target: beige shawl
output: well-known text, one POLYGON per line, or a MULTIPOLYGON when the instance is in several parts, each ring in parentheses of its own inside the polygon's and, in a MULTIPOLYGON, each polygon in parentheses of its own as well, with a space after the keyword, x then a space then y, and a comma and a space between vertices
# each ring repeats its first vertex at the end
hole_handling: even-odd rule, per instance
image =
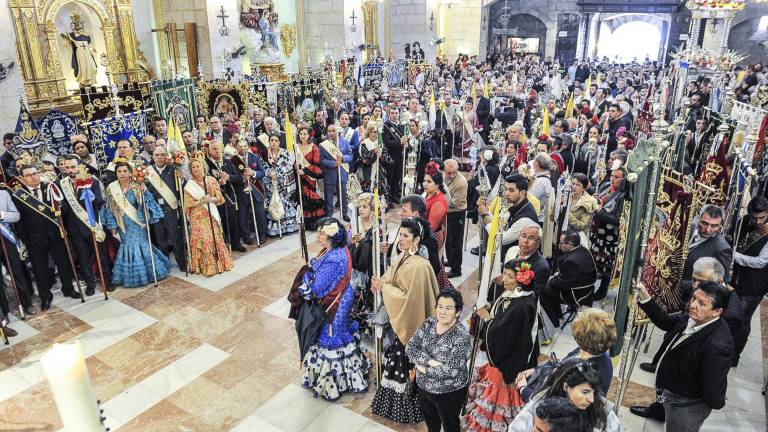
POLYGON ((406 345, 411 337, 426 318, 434 315, 436 304, 436 299, 439 292, 438 282, 429 261, 417 255, 412 256, 405 252, 398 257, 395 264, 390 267, 382 277, 382 291, 384 303, 393 329, 402 344, 406 345))

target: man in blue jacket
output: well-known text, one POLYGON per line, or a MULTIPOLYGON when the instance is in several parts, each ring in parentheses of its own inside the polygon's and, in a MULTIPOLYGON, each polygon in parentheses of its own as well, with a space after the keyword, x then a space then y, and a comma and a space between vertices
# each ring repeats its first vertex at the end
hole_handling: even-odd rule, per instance
POLYGON ((319 147, 321 162, 324 174, 324 189, 325 209, 327 215, 332 215, 334 206, 334 197, 340 192, 341 196, 340 201, 341 211, 344 221, 350 222, 347 207, 347 199, 346 184, 348 175, 349 165, 353 159, 353 154, 349 143, 342 138, 339 138, 337 125, 333 124, 328 126, 327 135, 327 139, 321 143, 319 147), (339 181, 339 173, 341 176, 341 181, 339 181))

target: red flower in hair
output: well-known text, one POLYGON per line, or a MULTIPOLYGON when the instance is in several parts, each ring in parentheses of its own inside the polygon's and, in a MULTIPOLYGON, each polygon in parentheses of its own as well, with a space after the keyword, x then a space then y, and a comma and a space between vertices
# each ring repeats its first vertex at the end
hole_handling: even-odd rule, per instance
POLYGON ((515 280, 524 285, 529 285, 534 279, 535 275, 532 269, 530 264, 526 262, 523 262, 517 272, 515 276, 515 280))
POLYGON ((431 161, 429 162, 428 162, 425 168, 425 174, 427 174, 431 176, 432 177, 439 172, 439 166, 436 162, 432 161, 431 161))
POLYGON ((548 141, 550 137, 546 134, 543 134, 539 136, 538 139, 540 142, 547 141, 548 141))

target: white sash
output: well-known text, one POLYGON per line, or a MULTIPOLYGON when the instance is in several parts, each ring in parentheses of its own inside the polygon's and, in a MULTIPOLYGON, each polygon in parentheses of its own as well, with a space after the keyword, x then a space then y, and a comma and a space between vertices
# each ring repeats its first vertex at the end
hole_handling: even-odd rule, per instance
POLYGON ((295 157, 296 161, 299 165, 301 169, 303 169, 309 166, 310 166, 310 164, 302 150, 300 145, 297 145, 294 149, 295 157))
MULTIPOLYGON (((112 199, 119 207, 123 214, 128 217, 134 222, 143 228, 145 227, 145 224, 140 221, 138 213, 138 209, 134 207, 128 200, 126 196, 123 192, 118 181, 115 181, 108 186, 107 190, 112 199)), ((123 231, 125 231, 122 221, 117 216, 116 218, 118 223, 123 231)))
MULTIPOLYGON (((327 151, 332 157, 336 158, 341 155, 343 159, 343 154, 337 145, 329 140, 326 140, 321 143, 321 147, 327 151)), ((349 172, 349 167, 347 163, 342 163, 342 168, 347 172, 349 172)))
MULTIPOLYGON (((72 184, 73 183, 71 179, 65 179, 61 182, 62 190, 64 196, 77 217, 82 222, 87 226, 90 227, 88 215, 86 211, 78 200, 72 184)), ((97 220, 96 225, 92 228, 95 234, 97 241, 102 242, 106 236, 101 224, 97 220)))
MULTIPOLYGON (((189 180, 184 187, 184 190, 188 192, 193 198, 199 201, 206 195, 204 190, 195 180, 189 180)), ((208 202, 206 205, 209 212, 218 223, 221 224, 220 216, 217 207, 208 202)))
POLYGON ((261 133, 257 138, 266 148, 269 148, 269 135, 265 133, 261 133))
POLYGON ((351 142, 353 135, 355 130, 352 128, 347 126, 346 131, 344 134, 344 138, 347 142, 351 142))
MULTIPOLYGON (((153 165, 150 169, 146 170, 149 183, 159 192, 163 199, 172 209, 176 210, 178 207, 178 200, 173 192, 164 181, 157 172, 157 168, 153 165)), ((166 169, 173 169, 175 168, 166 167, 166 169)))

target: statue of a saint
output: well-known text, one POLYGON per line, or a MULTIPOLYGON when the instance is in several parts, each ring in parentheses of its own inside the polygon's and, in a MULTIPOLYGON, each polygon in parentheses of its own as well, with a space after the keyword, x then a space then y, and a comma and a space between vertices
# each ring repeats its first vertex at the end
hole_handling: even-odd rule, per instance
POLYGON ((71 14, 71 33, 61 33, 62 38, 69 43, 72 49, 72 57, 71 66, 79 84, 85 86, 95 84, 97 69, 97 64, 95 58, 95 50, 92 45, 91 37, 85 33, 85 31, 82 19, 78 13, 71 14))

